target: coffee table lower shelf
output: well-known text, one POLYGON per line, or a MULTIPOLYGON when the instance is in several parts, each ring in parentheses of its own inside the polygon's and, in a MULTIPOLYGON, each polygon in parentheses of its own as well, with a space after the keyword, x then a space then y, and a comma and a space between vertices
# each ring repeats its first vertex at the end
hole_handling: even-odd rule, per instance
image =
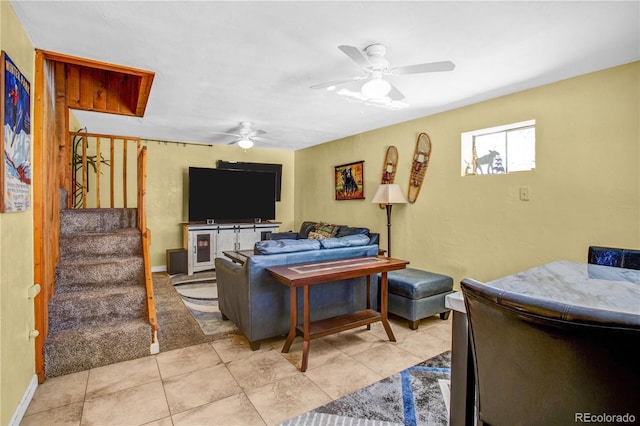
POLYGON ((396 340, 387 318, 388 299, 387 294, 388 285, 387 272, 395 270, 404 269, 409 262, 382 256, 367 256, 355 258, 336 259, 298 264, 274 266, 266 269, 277 281, 289 287, 290 323, 290 329, 282 349, 283 354, 288 352, 296 336, 303 336, 302 358, 300 371, 305 372, 307 368, 310 342, 311 340, 366 325, 369 330, 371 322, 381 322, 390 341, 395 342, 396 340), (366 309, 344 314, 326 319, 310 322, 311 305, 309 287, 316 285, 359 277, 366 277, 366 309), (380 312, 371 309, 371 277, 380 274, 380 312), (298 288, 303 290, 303 325, 298 324, 298 288))
MULTIPOLYGON (((363 326, 367 326, 371 324, 382 320, 382 313, 370 309, 366 309, 338 316, 312 322, 309 325, 309 340, 323 337, 351 329, 363 326)), ((296 327, 297 334, 304 337, 304 329, 302 324, 296 327)))

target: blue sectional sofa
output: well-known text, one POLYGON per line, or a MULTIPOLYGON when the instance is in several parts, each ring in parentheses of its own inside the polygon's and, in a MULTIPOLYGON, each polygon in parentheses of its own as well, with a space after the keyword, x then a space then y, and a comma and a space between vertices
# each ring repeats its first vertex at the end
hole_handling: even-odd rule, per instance
MULTIPOLYGON (((258 350, 261 340, 287 334, 289 330, 289 288, 272 278, 265 268, 275 266, 327 260, 378 255, 377 235, 371 237, 362 233, 314 240, 310 239, 281 239, 261 241, 255 244, 255 254, 249 257, 242 266, 225 258, 215 258, 219 306, 224 319, 230 319, 248 339, 253 350, 258 350)), ((366 308, 366 278, 349 279, 310 287, 311 308, 311 321, 332 317, 366 308)), ((376 278, 371 279, 372 306, 377 306, 378 283, 376 278)), ((302 292, 299 292, 299 311, 302 312, 302 292)))
POLYGON ((370 244, 379 244, 379 234, 370 232, 368 228, 360 227, 352 227, 344 225, 338 225, 312 221, 306 221, 302 223, 298 232, 291 231, 285 232, 270 233, 266 235, 266 239, 312 239, 321 236, 338 238, 353 235, 365 235, 370 237, 370 244))

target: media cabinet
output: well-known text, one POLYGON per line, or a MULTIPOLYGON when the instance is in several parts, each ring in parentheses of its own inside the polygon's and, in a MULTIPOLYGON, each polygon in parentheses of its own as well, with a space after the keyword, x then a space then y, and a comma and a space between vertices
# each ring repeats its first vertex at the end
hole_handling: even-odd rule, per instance
POLYGON ((189 276, 196 272, 215 269, 215 257, 223 257, 223 251, 236 251, 253 249, 255 243, 263 239, 264 233, 276 232, 281 222, 262 222, 258 223, 231 223, 219 224, 183 223, 183 246, 187 251, 187 272, 189 276))

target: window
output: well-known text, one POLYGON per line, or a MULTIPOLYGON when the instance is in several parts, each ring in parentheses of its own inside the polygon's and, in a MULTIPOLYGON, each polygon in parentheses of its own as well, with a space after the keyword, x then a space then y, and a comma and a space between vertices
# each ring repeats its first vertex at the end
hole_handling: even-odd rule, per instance
POLYGON ((462 133, 461 138, 461 176, 501 174, 535 170, 535 120, 528 121, 462 133))

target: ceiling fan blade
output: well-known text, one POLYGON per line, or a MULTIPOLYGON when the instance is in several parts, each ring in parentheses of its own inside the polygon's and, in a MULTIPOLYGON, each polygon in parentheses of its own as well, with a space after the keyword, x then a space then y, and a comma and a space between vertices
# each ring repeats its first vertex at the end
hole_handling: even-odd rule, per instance
POLYGON ((355 80, 358 80, 364 78, 361 76, 357 76, 359 77, 354 77, 349 79, 337 80, 332 81, 318 84, 311 86, 312 89, 320 89, 347 83, 351 82, 355 80))
POLYGON ((390 83, 391 85, 391 89, 387 96, 391 99, 395 101, 399 101, 400 100, 405 99, 405 97, 394 85, 390 83))
POLYGON ((242 140, 243 139, 237 139, 233 141, 227 143, 227 145, 232 145, 236 144, 242 140))
POLYGON ((443 62, 438 62, 419 64, 413 65, 394 68, 392 69, 392 73, 397 75, 412 74, 421 73, 436 72, 451 71, 455 68, 455 64, 450 61, 441 61, 443 62))
POLYGON ((255 130, 254 130, 247 135, 250 137, 252 137, 264 134, 268 133, 267 132, 263 130, 259 129, 255 130))
POLYGON ((231 133, 219 132, 212 131, 210 133, 222 135, 225 135, 238 137, 241 135, 231 133))
POLYGON ((337 47, 344 53, 348 56, 359 65, 364 68, 371 65, 369 61, 362 53, 358 48, 351 46, 341 45, 337 47))

